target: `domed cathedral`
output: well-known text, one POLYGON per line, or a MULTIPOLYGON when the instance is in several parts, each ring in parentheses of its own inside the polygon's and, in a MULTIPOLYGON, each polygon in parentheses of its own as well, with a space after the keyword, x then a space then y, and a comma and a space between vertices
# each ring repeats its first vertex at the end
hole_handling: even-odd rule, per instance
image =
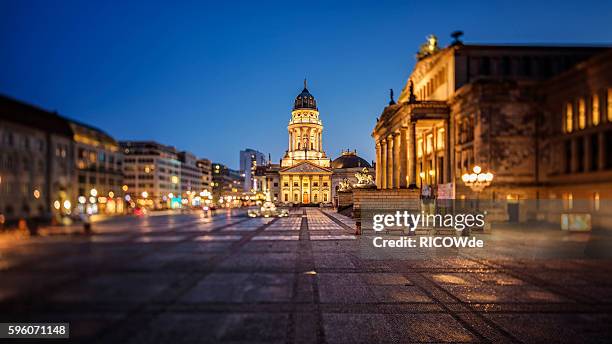
POLYGON ((355 173, 362 172, 365 167, 369 173, 374 174, 374 169, 369 162, 357 155, 357 150, 347 150, 342 152, 341 155, 332 161, 331 166, 333 171, 332 182, 332 199, 336 206, 338 204, 337 199, 340 183, 345 179, 352 185, 358 182, 355 173))
POLYGON ((280 177, 280 203, 318 204, 331 202, 331 178, 332 172, 330 159, 326 155, 323 149, 322 142, 323 125, 320 119, 316 101, 314 97, 307 88, 306 80, 304 80, 304 89, 296 97, 288 126, 288 148, 282 160, 279 173, 280 177))

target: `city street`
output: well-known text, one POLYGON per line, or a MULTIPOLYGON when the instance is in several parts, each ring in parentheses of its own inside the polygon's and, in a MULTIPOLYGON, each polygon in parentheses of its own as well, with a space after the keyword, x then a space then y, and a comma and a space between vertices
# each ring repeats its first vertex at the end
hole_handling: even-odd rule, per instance
POLYGON ((490 251, 485 255, 472 250, 463 251, 452 257, 422 256, 417 259, 367 259, 360 247, 362 240, 354 235, 354 221, 334 212, 315 208, 294 208, 286 218, 249 218, 242 212, 223 212, 211 218, 191 214, 119 218, 94 224, 94 234, 51 235, 0 243, 0 322, 70 322, 71 338, 81 341, 104 343, 193 343, 197 342, 266 343, 462 342, 527 343, 574 342, 608 342, 612 335, 612 262, 591 234, 566 234, 559 231, 506 228, 478 236, 489 242, 490 251), (592 252, 591 258, 582 257, 585 247, 592 252))

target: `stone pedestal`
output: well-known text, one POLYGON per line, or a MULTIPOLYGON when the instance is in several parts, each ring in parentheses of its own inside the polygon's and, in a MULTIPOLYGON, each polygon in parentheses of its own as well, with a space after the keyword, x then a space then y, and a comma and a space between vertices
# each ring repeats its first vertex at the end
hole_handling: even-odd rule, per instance
POLYGON ((339 191, 337 192, 338 198, 338 209, 342 209, 347 207, 353 205, 353 192, 351 191, 339 191))
POLYGON ((371 223, 369 223, 372 218, 373 214, 387 211, 404 210, 415 212, 420 212, 420 195, 418 189, 353 189, 353 216, 356 220, 357 234, 361 234, 362 226, 365 223, 364 229, 370 229, 371 223))

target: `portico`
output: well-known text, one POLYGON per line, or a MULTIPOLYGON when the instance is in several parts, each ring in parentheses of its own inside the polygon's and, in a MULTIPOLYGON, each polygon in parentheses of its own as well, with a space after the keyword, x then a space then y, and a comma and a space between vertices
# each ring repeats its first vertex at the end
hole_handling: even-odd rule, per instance
POLYGON ((396 104, 392 102, 385 109, 372 134, 376 144, 376 181, 378 189, 397 189, 408 188, 415 189, 420 187, 424 184, 438 184, 452 182, 450 142, 451 137, 449 121, 449 109, 445 101, 418 101, 413 98, 406 102, 396 104))

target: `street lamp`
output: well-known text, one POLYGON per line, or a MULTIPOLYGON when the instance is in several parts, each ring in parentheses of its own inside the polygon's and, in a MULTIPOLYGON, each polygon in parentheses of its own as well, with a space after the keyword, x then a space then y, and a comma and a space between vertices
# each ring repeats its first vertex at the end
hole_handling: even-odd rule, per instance
POLYGON ((462 175, 462 179, 465 185, 469 187, 473 191, 479 194, 482 190, 490 185, 494 177, 494 176, 491 172, 481 173, 482 170, 480 166, 477 165, 473 167, 473 173, 470 174, 466 173, 462 175))
MULTIPOLYGON (((466 173, 462 175, 462 180, 466 186, 476 193, 476 210, 479 211, 479 195, 486 187, 490 186, 494 176, 491 172, 482 172, 481 166, 475 165, 473 168, 473 173, 466 173)), ((466 228, 463 232, 462 230, 462 235, 469 235, 469 229, 466 228)))

